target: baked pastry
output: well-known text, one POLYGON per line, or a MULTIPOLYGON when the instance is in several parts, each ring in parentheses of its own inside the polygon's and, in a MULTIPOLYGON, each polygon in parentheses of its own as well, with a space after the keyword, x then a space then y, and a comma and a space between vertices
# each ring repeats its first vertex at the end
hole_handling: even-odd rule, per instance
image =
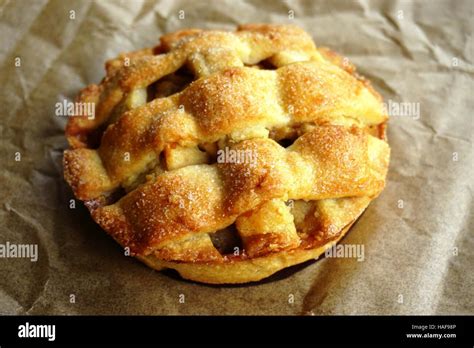
POLYGON ((70 118, 65 132, 71 148, 64 152, 64 175, 78 199, 83 200, 97 223, 134 256, 154 269, 175 268, 184 278, 207 283, 241 283, 260 280, 286 267, 319 257, 327 247, 339 241, 384 186, 389 160, 389 147, 385 139, 386 114, 380 96, 349 62, 326 48, 316 48, 310 36, 298 27, 287 25, 250 24, 241 26, 234 32, 191 29, 164 35, 157 47, 122 54, 106 63, 107 75, 99 85, 88 86, 78 95, 77 103, 95 103, 95 118, 88 115, 70 118))

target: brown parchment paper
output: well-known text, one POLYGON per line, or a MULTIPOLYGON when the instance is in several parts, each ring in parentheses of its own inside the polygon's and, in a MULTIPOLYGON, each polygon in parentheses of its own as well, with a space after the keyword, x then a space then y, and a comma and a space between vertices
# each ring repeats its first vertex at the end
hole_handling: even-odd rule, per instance
POLYGON ((472 154, 473 114, 473 1, 219 1, 16 1, 0 1, 0 104, 1 108, 0 243, 39 244, 38 262, 27 259, 0 258, 0 314, 303 314, 474 314, 474 246, 472 204, 473 158, 472 154), (172 275, 153 271, 132 258, 124 257, 121 248, 96 225, 80 202, 70 209, 71 191, 62 178, 62 152, 67 146, 63 133, 66 119, 54 115, 55 103, 74 96, 86 84, 99 82, 104 74, 104 62, 122 52, 155 45, 160 35, 187 27, 234 29, 236 25, 250 22, 296 23, 312 34, 318 46, 328 46, 349 58, 388 101, 419 103, 419 115, 391 117, 388 133, 392 155, 387 187, 380 197, 374 201, 342 243, 364 245, 364 262, 353 258, 325 258, 286 270, 260 283, 238 286, 207 286, 181 280, 172 275), (16 58, 20 58, 21 66, 15 67, 16 58))

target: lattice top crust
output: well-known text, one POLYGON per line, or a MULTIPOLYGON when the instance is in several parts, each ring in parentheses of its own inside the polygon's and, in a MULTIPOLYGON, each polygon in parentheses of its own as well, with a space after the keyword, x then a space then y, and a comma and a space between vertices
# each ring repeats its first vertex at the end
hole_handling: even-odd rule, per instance
POLYGON ((384 138, 387 116, 383 109, 381 97, 349 62, 328 49, 316 48, 310 36, 293 25, 243 25, 233 32, 190 29, 163 36, 158 47, 122 54, 106 64, 107 75, 99 85, 90 85, 79 93, 77 101, 95 103, 95 117, 71 117, 65 132, 71 148, 64 153, 65 177, 77 197, 85 202, 95 220, 124 247, 129 247, 134 254, 154 257, 165 261, 216 264, 264 257, 284 251, 306 250, 320 246, 336 238, 343 229, 355 220, 384 186, 389 160, 389 147, 384 138))

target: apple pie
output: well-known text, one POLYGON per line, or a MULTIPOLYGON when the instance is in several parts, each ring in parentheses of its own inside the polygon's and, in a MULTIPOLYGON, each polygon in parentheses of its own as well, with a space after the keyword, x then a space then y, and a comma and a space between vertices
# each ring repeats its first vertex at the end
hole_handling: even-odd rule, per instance
POLYGON ((210 30, 188 29, 162 36, 157 46, 119 55, 106 63, 106 77, 97 85, 90 85, 80 92, 76 102, 94 104, 94 118, 86 114, 70 118, 65 132, 71 148, 64 152, 64 176, 78 199, 83 201, 98 224, 132 255, 154 269, 175 269, 183 278, 206 283, 242 283, 261 280, 284 268, 317 258, 329 247, 338 242, 384 187, 390 151, 385 134, 387 116, 380 96, 347 59, 326 48, 317 48, 308 34, 294 25, 250 24, 241 26, 234 32, 210 30))

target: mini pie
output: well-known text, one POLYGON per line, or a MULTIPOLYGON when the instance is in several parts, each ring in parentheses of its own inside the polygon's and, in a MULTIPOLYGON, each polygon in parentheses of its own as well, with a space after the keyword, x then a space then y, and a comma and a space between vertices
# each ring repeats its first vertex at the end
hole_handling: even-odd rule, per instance
POLYGON ((326 248, 337 243, 384 187, 390 152, 385 136, 387 117, 381 97, 348 61, 326 48, 316 48, 310 36, 298 27, 286 25, 251 24, 240 26, 235 32, 189 29, 162 36, 158 46, 124 54, 106 63, 106 76, 99 85, 90 85, 80 92, 76 102, 95 104, 95 118, 84 115, 69 118, 66 135, 71 148, 64 152, 64 174, 76 197, 84 202, 96 222, 134 256, 156 270, 175 269, 183 278, 206 283, 242 283, 260 280, 282 269, 320 256, 326 248))

